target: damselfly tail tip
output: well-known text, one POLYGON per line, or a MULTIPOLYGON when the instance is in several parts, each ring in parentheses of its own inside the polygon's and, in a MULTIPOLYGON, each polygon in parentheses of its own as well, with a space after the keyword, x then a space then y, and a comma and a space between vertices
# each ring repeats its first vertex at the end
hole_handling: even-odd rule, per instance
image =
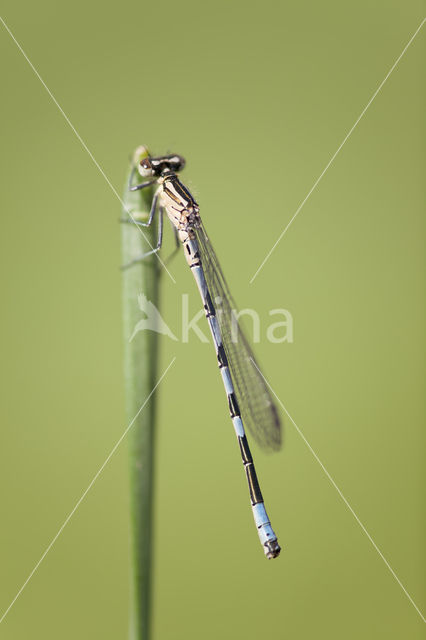
POLYGON ((265 553, 267 558, 270 559, 278 557, 280 553, 281 549, 277 540, 272 540, 274 541, 269 541, 265 543, 265 553))

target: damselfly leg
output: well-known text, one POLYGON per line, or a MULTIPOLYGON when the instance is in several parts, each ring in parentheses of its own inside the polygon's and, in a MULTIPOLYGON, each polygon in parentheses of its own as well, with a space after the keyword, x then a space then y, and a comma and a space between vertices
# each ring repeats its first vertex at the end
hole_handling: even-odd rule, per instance
POLYGON ((128 187, 130 191, 137 191, 152 185, 156 183, 158 181, 154 180, 150 180, 136 185, 131 184, 135 175, 136 167, 134 167, 131 172, 129 178, 128 187))
POLYGON ((172 223, 171 224, 174 233, 175 243, 175 247, 173 251, 171 253, 165 260, 165 264, 167 265, 174 257, 180 249, 180 243, 177 230, 176 229, 172 223))
MULTIPOLYGON (((129 262, 121 266, 121 270, 124 270, 142 261, 149 256, 159 251, 162 245, 163 237, 163 223, 164 211, 163 207, 160 207, 159 212, 159 218, 158 233, 157 244, 155 248, 145 253, 138 256, 129 262)), ((138 226, 142 226, 146 227, 151 224, 155 214, 157 208, 154 208, 154 211, 148 222, 149 223, 133 223, 138 226)), ((122 220, 122 222, 127 223, 132 223, 132 220, 122 220)))

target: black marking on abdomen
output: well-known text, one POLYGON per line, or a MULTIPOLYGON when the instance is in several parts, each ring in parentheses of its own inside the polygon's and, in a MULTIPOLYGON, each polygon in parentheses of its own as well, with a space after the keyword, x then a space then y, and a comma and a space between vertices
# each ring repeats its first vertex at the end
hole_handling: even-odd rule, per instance
POLYGON ((238 417, 240 417, 240 412, 239 408, 234 392, 233 392, 229 394, 228 395, 228 401, 231 418, 238 417))
POLYGON ((242 458, 244 465, 249 464, 247 463, 252 463, 253 461, 251 453, 246 436, 242 436, 238 436, 238 440, 240 448, 242 458))
POLYGON ((205 296, 204 307, 205 313, 207 318, 211 317, 216 315, 215 311, 209 291, 207 291, 205 296))
POLYGON ((192 255, 190 243, 186 241, 185 244, 185 246, 187 253, 195 259, 199 259, 199 252, 198 250, 193 254, 192 255))
POLYGON ((225 367, 223 366, 228 366, 228 362, 226 354, 224 348, 222 344, 219 344, 217 348, 217 356, 219 367, 220 368, 225 367))
POLYGON ((249 462, 245 467, 249 489, 252 506, 253 505, 263 502, 263 498, 258 481, 256 473, 253 462, 249 462))

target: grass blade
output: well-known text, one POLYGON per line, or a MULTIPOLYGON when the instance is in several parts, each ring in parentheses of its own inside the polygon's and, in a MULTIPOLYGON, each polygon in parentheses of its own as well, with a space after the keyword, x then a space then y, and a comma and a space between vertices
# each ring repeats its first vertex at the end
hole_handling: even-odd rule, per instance
MULTIPOLYGON (((131 542, 131 594, 129 639, 134 640, 148 640, 150 635, 152 548, 154 446, 155 438, 156 394, 153 394, 137 418, 129 434, 130 464, 131 542)), ((141 262, 123 270, 124 367, 127 423, 131 422, 156 385, 157 380, 158 332, 144 329, 142 325, 145 315, 141 309, 148 300, 158 309, 159 295, 160 264, 156 255, 150 255, 141 262)), ((148 228, 141 229, 132 224, 122 224, 122 259, 124 265, 157 245, 157 220, 148 228)), ((147 221, 153 193, 151 186, 137 192, 129 192, 126 182, 123 200, 126 209, 122 213, 123 219, 130 219, 129 210, 135 219, 147 221)), ((134 153, 129 173, 135 164, 149 152, 143 147, 139 147, 134 153)))

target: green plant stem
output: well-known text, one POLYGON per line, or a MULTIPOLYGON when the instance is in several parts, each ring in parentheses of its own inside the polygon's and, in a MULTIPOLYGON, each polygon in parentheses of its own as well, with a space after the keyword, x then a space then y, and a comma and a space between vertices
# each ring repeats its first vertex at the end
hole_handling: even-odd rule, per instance
MULTIPOLYGON (((128 436, 130 455, 131 556, 131 567, 130 640, 148 640, 150 632, 152 549, 154 449, 156 405, 155 394, 147 401, 157 381, 158 334, 150 330, 138 330, 131 340, 136 326, 145 316, 139 306, 139 297, 142 293, 158 309, 160 268, 158 257, 154 254, 123 271, 124 365, 127 425, 134 421, 128 436), (137 414, 144 402, 146 403, 142 410, 137 414)), ((150 227, 141 229, 132 224, 122 224, 122 259, 125 264, 156 246, 157 225, 155 221, 150 227)), ((123 220, 130 217, 127 211, 131 212, 135 219, 147 220, 153 193, 151 187, 131 193, 126 183, 123 200, 126 208, 122 213, 123 220)), ((140 147, 135 153, 132 164, 144 154, 140 147)))

